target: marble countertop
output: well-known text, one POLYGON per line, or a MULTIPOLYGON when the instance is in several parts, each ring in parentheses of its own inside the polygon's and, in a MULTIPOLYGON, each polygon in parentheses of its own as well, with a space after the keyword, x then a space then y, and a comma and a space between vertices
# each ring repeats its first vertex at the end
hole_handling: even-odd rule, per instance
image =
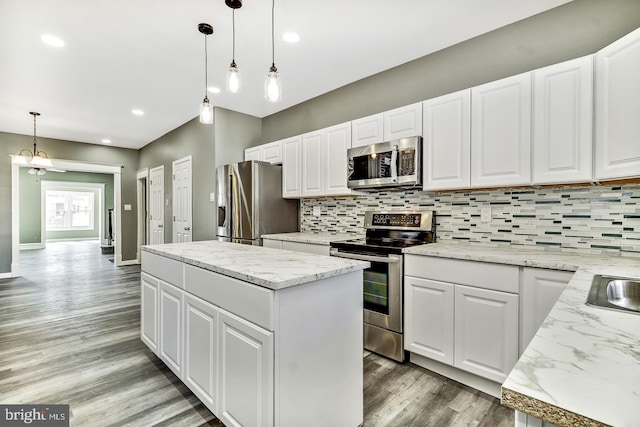
POLYGON ((576 271, 574 275, 541 327, 522 355, 502 386, 502 404, 562 426, 567 425, 593 426, 610 425, 618 427, 637 426, 640 421, 640 315, 589 306, 585 304, 594 274, 602 274, 640 279, 640 258, 596 256, 564 252, 555 252, 450 243, 438 243, 407 249, 406 253, 545 268, 576 271))
POLYGON ((196 242, 143 246, 142 250, 202 268, 270 289, 277 290, 347 273, 364 269, 370 265, 368 262, 289 251, 263 247, 215 241, 200 241, 196 242))
POLYGON ((313 244, 329 246, 331 242, 354 239, 362 236, 349 233, 324 233, 302 232, 290 233, 271 234, 260 236, 264 239, 268 239, 313 244))

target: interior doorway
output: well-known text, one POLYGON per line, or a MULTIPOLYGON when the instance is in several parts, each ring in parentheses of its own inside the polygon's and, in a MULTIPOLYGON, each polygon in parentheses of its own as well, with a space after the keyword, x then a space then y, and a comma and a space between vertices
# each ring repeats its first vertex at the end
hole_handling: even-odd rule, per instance
POLYGON ((137 223, 137 242, 136 259, 139 263, 141 260, 141 246, 146 245, 150 243, 149 234, 148 204, 149 202, 149 169, 145 168, 137 172, 137 204, 138 208, 137 223))

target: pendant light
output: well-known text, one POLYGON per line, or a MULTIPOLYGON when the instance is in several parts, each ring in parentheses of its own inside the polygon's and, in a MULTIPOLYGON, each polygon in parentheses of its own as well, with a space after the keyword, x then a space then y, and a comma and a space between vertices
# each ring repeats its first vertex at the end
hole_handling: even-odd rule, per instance
POLYGON ((52 163, 45 152, 42 151, 38 151, 37 147, 36 130, 36 118, 41 114, 37 112, 29 112, 33 117, 33 127, 34 131, 33 138, 33 151, 27 149, 23 149, 15 156, 13 162, 16 164, 26 166, 30 164, 33 166, 29 169, 28 173, 34 175, 44 175, 46 172, 45 167, 52 167, 52 163), (29 162, 24 154, 28 154, 31 158, 29 162))
POLYGON ((229 0, 225 2, 228 6, 232 8, 232 29, 233 33, 232 42, 232 61, 230 67, 228 71, 227 82, 227 90, 232 93, 236 93, 240 92, 240 80, 239 71, 236 64, 235 59, 235 13, 236 9, 241 7, 242 3, 238 1, 233 1, 229 0))
POLYGON ((208 76, 208 67, 207 44, 207 36, 213 33, 213 28, 210 24, 204 23, 200 23, 198 26, 198 31, 204 35, 205 63, 205 95, 203 100, 200 105, 200 109, 199 122, 206 124, 213 124, 213 106, 211 105, 207 96, 208 76))
POLYGON ((265 83, 265 98, 271 102, 279 102, 282 98, 282 92, 281 81, 279 77, 278 71, 275 65, 275 53, 274 30, 274 18, 275 0, 272 0, 271 27, 272 49, 272 64, 266 76, 265 83))

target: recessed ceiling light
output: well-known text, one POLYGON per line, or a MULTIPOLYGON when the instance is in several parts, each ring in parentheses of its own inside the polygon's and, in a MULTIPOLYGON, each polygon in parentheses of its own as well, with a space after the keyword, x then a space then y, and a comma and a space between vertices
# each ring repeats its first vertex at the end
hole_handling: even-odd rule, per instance
POLYGON ((134 109, 131 111, 134 115, 138 115, 140 116, 144 115, 144 111, 139 109, 134 109))
POLYGON ((63 40, 55 36, 48 34, 44 34, 41 36, 41 40, 45 43, 51 46, 58 47, 63 47, 65 44, 63 40))
POLYGON ((297 34, 292 32, 288 32, 283 34, 283 40, 290 43, 295 43, 299 41, 300 40, 300 36, 297 34))
POLYGON ((208 91, 212 93, 216 93, 216 94, 221 92, 221 90, 219 88, 215 87, 207 87, 208 91))
POLYGON ((101 142, 105 144, 110 144, 112 141, 109 139, 102 139, 101 142))

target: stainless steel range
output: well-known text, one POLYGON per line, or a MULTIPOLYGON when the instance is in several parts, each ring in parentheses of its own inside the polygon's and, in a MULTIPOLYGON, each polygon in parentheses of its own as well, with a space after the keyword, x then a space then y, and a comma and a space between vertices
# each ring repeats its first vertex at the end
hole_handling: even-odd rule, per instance
POLYGON ((403 336, 403 260, 402 249, 411 246, 435 242, 435 211, 390 211, 384 212, 366 211, 364 220, 365 238, 331 243, 331 256, 370 261, 371 267, 364 271, 363 295, 364 317, 364 348, 401 362, 405 360, 403 336))

